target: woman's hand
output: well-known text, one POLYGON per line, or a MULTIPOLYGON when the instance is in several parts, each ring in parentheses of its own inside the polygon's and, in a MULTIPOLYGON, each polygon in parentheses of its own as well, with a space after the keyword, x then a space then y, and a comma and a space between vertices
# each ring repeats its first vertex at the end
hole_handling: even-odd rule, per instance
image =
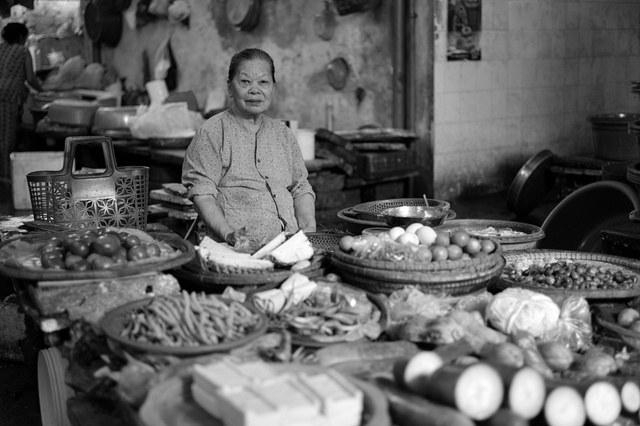
POLYGON ((219 241, 226 241, 227 237, 228 236, 235 231, 226 221, 223 213, 215 201, 214 197, 210 195, 195 195, 192 200, 194 207, 202 221, 213 234, 217 237, 219 241))

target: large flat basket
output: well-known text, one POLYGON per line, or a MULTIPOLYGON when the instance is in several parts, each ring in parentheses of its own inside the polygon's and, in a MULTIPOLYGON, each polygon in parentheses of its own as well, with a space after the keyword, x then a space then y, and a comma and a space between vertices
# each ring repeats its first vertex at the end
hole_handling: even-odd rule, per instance
POLYGON ((147 220, 149 168, 140 166, 117 167, 111 138, 106 137, 70 137, 65 140, 64 163, 61 171, 35 171, 26 175, 31 200, 34 219, 78 229, 102 227, 107 226, 145 229, 147 220), (80 173, 74 169, 76 146, 101 143, 105 161, 105 169, 97 172, 80 173))

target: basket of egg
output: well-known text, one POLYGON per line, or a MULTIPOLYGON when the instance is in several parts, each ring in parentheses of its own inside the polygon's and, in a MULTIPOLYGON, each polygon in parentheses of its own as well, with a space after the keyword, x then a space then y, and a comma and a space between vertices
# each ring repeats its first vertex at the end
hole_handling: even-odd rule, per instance
POLYGON ((389 294, 407 285, 417 286, 422 292, 454 296, 473 293, 484 289, 498 278, 505 266, 500 243, 494 238, 473 237, 465 229, 454 232, 439 232, 429 226, 414 222, 405 228, 394 227, 385 232, 356 236, 346 235, 339 241, 339 249, 334 252, 331 261, 337 272, 345 282, 372 292, 389 294))

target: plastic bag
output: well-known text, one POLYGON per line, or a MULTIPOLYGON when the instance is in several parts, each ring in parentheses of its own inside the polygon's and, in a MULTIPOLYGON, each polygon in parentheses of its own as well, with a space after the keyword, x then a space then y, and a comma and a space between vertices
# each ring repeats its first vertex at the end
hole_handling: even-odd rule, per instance
POLYGON ((585 298, 574 296, 569 296, 563 301, 557 327, 545 333, 543 340, 548 341, 557 341, 563 344, 573 351, 578 351, 591 341, 593 331, 592 326, 590 308, 585 298))
POLYGON ((138 139, 161 138, 180 138, 193 137, 198 127, 203 124, 204 120, 200 117, 194 116, 193 112, 189 111, 186 102, 178 102, 180 103, 153 104, 148 107, 141 107, 136 115, 130 124, 130 129, 134 138, 138 139))
POLYGON ((75 81, 75 88, 81 89, 85 89, 100 90, 103 88, 102 82, 104 77, 105 71, 104 66, 98 63, 90 63, 85 67, 83 71, 80 75, 75 81))
POLYGON ((518 330, 526 331, 537 338, 542 336, 549 331, 556 328, 560 314, 560 308, 550 297, 537 292, 519 288, 509 288, 494 296, 487 306, 486 314, 485 316, 494 328, 507 334, 511 334, 518 330))
POLYGON ((167 37, 161 44, 156 53, 154 72, 154 79, 159 80, 164 80, 169 91, 170 92, 174 90, 177 86, 177 64, 170 43, 170 37, 167 37))

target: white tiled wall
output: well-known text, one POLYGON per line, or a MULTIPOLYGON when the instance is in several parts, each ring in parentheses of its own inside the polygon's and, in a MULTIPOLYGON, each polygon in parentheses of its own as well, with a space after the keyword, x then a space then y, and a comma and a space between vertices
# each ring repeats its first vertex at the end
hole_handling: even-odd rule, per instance
POLYGON ((640 111, 640 98, 630 92, 631 80, 640 80, 640 0, 483 0, 481 41, 482 57, 480 61, 447 61, 446 0, 438 0, 436 11, 434 125, 435 197, 452 200, 467 191, 480 191, 508 187, 518 170, 529 157, 544 149, 549 149, 558 155, 592 155, 592 130, 587 118, 591 114, 619 111, 640 111))

